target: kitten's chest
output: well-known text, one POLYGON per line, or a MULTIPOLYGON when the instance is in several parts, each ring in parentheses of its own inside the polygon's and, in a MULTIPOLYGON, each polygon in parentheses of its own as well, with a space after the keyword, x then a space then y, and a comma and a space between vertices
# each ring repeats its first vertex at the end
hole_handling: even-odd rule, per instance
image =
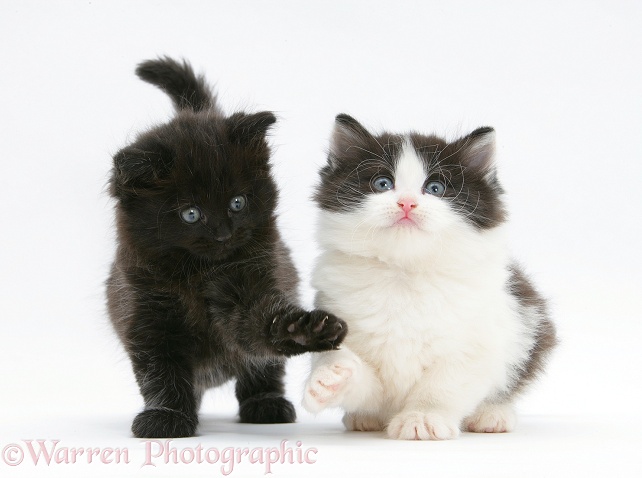
POLYGON ((478 319, 488 306, 483 298, 485 291, 483 285, 453 278, 447 275, 420 271, 406 271, 388 267, 384 264, 352 257, 342 260, 331 259, 320 263, 315 272, 314 285, 319 291, 317 305, 328 309, 348 322, 350 329, 346 342, 349 347, 362 350, 364 354, 379 362, 385 362, 384 357, 394 358, 395 365, 406 362, 428 367, 436 357, 461 349, 474 342, 480 335, 483 322, 478 319))
POLYGON ((393 337, 398 335, 405 336, 414 331, 428 330, 437 324, 448 320, 448 315, 457 314, 462 302, 458 298, 465 298, 464 286, 446 278, 421 272, 412 272, 390 268, 375 262, 363 262, 353 257, 341 263, 323 264, 317 268, 313 282, 319 293, 319 306, 330 307, 336 313, 358 326, 358 322, 367 321, 369 329, 379 329, 393 337))
POLYGON ((207 311, 207 299, 202 281, 191 281, 180 286, 178 295, 185 311, 185 317, 189 326, 200 329, 206 325, 208 316, 207 311))
POLYGON ((340 308, 346 313, 338 315, 348 318, 350 333, 346 339, 349 346, 359 349, 364 356, 369 356, 372 362, 378 362, 382 374, 392 376, 416 375, 433 360, 434 353, 438 350, 440 342, 455 334, 449 323, 453 322, 454 310, 444 314, 446 300, 439 290, 427 283, 424 278, 398 277, 380 277, 379 280, 364 284, 359 292, 352 296, 356 302, 339 298, 340 308), (355 307, 359 302, 362 307, 355 307))

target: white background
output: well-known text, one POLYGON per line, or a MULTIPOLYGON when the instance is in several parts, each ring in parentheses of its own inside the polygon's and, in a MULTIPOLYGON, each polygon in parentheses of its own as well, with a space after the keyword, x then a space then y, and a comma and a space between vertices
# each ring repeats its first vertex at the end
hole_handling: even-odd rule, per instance
MULTIPOLYGON (((105 190, 113 154, 140 131, 170 117, 172 110, 168 97, 133 75, 137 62, 163 54, 186 58, 216 86, 224 109, 275 110, 280 120, 273 132, 275 174, 281 186, 281 227, 304 279, 303 296, 308 307, 313 294, 306 282, 314 257, 314 207, 310 199, 335 114, 346 111, 375 130, 438 132, 450 138, 486 124, 497 128, 499 174, 508 193, 512 249, 550 300, 562 342, 545 377, 520 404, 521 423, 512 435, 465 435, 453 442, 392 442, 379 433, 345 433, 336 412, 313 417, 301 409, 295 425, 253 426, 235 424, 236 406, 230 386, 206 396, 199 437, 174 442, 179 451, 195 447, 277 447, 283 438, 318 450, 316 465, 280 465, 274 476, 388 476, 406 471, 437 476, 640 476, 641 375, 642 193, 642 3, 635 1, 327 1, 320 2, 284 1, 168 1, 2 2, 0 9, 0 206, 2 210, 0 237, 0 448, 29 439, 61 440, 59 446, 128 448, 132 456, 130 465, 33 465, 28 455, 19 466, 9 467, 0 459, 1 476, 220 476, 218 464, 142 466, 144 443, 130 437, 129 424, 142 405, 128 361, 112 331, 105 312, 103 287, 114 249, 113 206, 105 190)), ((287 392, 297 405, 308 366, 306 357, 291 361, 287 392)), ((262 467, 240 464, 231 476, 261 476, 262 467)))

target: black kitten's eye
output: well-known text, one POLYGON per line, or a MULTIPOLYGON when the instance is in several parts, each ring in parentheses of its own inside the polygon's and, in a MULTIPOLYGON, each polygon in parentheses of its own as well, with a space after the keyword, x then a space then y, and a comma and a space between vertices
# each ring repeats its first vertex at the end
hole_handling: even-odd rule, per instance
POLYGON ((197 222, 201 219, 201 212, 199 208, 195 206, 191 206, 182 210, 180 213, 181 217, 185 222, 189 224, 193 224, 197 222))
POLYGON ((444 194, 445 190, 445 186, 442 182, 438 181, 431 181, 426 184, 426 185, 424 189, 426 193, 437 196, 441 196, 444 194))
POLYGON ((229 207, 232 212, 238 212, 242 210, 246 205, 246 198, 243 196, 235 196, 230 202, 229 207))
POLYGON ((387 191, 393 189, 394 185, 393 180, 388 177, 383 176, 375 178, 372 182, 372 185, 375 190, 380 192, 387 191))

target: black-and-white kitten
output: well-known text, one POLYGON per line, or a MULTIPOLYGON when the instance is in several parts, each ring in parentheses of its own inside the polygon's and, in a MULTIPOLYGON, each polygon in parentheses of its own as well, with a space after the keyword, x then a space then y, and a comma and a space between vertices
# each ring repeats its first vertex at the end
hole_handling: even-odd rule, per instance
POLYGON ((163 89, 176 104, 175 118, 142 134, 115 155, 110 192, 116 200, 118 248, 107 287, 109 313, 114 326, 129 355, 146 408, 133 421, 132 430, 136 437, 181 437, 194 435, 197 426, 199 405, 205 390, 235 378, 241 423, 275 423, 295 421, 295 409, 284 397, 283 379, 285 357, 310 351, 330 350, 337 347, 347 332, 344 322, 319 309, 309 313, 297 305, 297 273, 276 227, 277 187, 271 175, 266 132, 276 120, 271 112, 223 114, 216 106, 216 100, 202 77, 197 77, 189 65, 166 58, 143 62, 137 69, 138 77, 163 89))
POLYGON ((447 439, 457 437, 461 427, 474 432, 509 432, 515 424, 513 401, 540 372, 557 338, 544 301, 511 258, 505 243, 505 211, 494 165, 494 130, 483 127, 454 142, 418 134, 373 134, 348 115, 338 115, 327 165, 323 169, 315 197, 321 210, 318 236, 322 250, 312 280, 318 292, 316 304, 346 320, 351 330, 341 349, 318 355, 305 391, 304 406, 313 413, 333 405, 345 409, 344 425, 351 430, 386 430, 389 437, 399 439, 447 439))

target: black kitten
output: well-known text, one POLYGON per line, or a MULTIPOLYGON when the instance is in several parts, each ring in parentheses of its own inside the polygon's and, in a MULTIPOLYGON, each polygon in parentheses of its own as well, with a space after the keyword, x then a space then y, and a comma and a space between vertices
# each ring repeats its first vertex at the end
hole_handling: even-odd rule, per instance
POLYGON ((172 99, 178 112, 170 122, 149 130, 115 155, 110 192, 116 200, 118 248, 107 287, 108 304, 111 320, 130 357, 146 408, 133 421, 132 430, 136 437, 183 437, 195 434, 201 397, 206 389, 236 378, 236 395, 239 402, 241 423, 283 423, 295 421, 295 408, 284 397, 283 381, 285 356, 337 348, 348 330, 344 322, 319 309, 309 313, 297 306, 297 273, 276 227, 275 210, 278 190, 271 176, 266 132, 277 119, 271 112, 222 114, 202 77, 197 77, 189 65, 166 58, 140 63, 136 72, 140 78, 163 89, 172 99))

